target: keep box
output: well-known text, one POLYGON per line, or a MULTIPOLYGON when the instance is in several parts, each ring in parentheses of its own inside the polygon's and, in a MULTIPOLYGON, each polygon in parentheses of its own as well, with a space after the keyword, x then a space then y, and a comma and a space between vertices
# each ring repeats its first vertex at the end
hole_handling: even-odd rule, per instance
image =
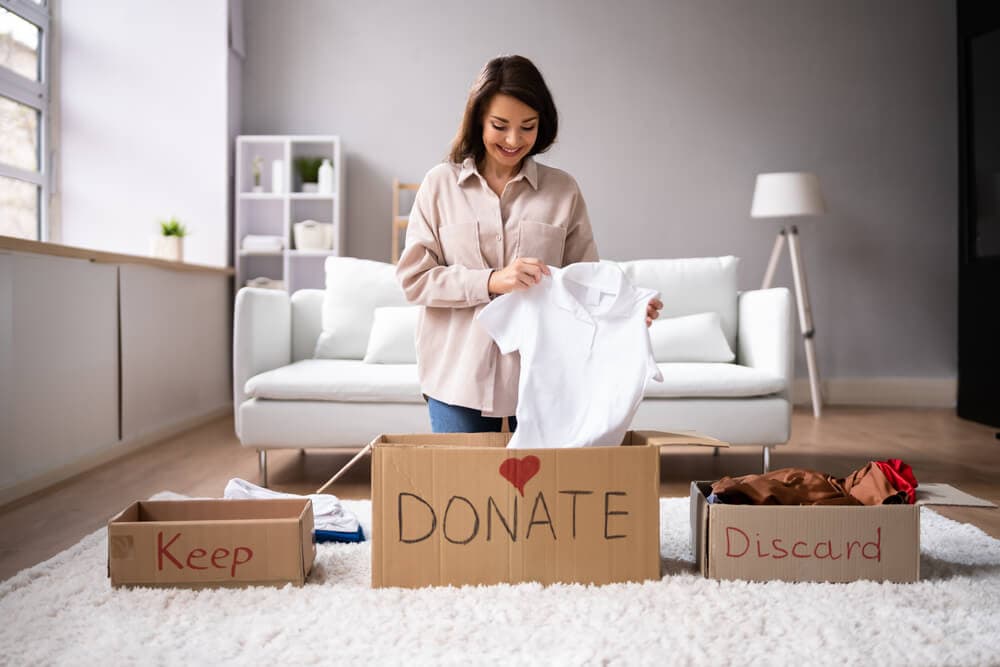
POLYGON ((373 511, 372 580, 373 587, 497 584, 530 581, 599 584, 660 578, 659 523, 660 450, 664 447, 695 445, 727 448, 729 444, 699 434, 628 431, 620 446, 548 449, 506 449, 510 433, 381 435, 372 442, 372 487, 373 511))
POLYGON ((108 575, 113 586, 198 587, 304 584, 317 554, 313 535, 314 519, 310 498, 292 499, 139 501, 131 504, 108 523, 108 575))

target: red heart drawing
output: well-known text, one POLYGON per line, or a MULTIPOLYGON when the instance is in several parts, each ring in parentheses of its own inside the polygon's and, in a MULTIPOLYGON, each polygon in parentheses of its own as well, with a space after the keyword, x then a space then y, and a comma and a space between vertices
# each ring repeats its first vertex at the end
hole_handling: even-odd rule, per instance
POLYGON ((500 474, 519 490, 520 494, 524 497, 524 487, 527 482, 536 475, 540 468, 540 459, 532 454, 521 459, 511 458, 504 460, 499 468, 500 474))

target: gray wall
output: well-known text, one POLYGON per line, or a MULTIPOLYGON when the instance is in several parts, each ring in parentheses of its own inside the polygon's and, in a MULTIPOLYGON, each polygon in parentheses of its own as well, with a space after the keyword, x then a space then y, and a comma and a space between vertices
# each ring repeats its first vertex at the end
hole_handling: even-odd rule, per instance
MULTIPOLYGON (((426 3, 247 0, 245 11, 247 52, 242 81, 242 133, 339 133, 346 149, 347 249, 352 256, 388 260, 391 179, 417 180, 444 155, 459 122, 467 91, 483 62, 500 53, 519 53, 533 59, 545 76, 561 113, 559 142, 541 161, 567 170, 577 178, 587 199, 601 256, 614 259, 735 254, 743 258, 741 287, 758 287, 778 224, 748 219, 754 176, 761 171, 810 170, 819 175, 830 211, 825 217, 800 224, 816 323, 820 369, 825 377, 955 377, 956 361, 957 118, 953 3, 948 0, 715 0, 541 2, 512 0, 500 4, 451 0, 426 3)), ((776 282, 792 285, 786 255, 776 282)))

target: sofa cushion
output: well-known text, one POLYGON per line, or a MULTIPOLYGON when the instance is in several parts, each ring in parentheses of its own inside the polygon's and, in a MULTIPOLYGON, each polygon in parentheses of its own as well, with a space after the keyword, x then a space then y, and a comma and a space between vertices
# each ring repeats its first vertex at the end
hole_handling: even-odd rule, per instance
POLYGON ((316 343, 314 357, 329 359, 362 359, 365 354, 376 308, 383 306, 409 306, 395 276, 395 265, 347 257, 328 257, 325 262, 326 282, 322 314, 322 331, 316 343))
POLYGON ((374 318, 364 359, 364 363, 385 364, 417 363, 415 341, 418 322, 422 306, 392 306, 375 308, 374 318))
POLYGON ((645 397, 650 398, 747 397, 768 395, 785 390, 785 383, 783 378, 750 367, 728 363, 658 363, 663 377, 663 383, 649 382, 646 387, 645 397))
MULTIPOLYGON (((310 360, 301 361, 256 375, 248 380, 245 387, 248 397, 260 399, 400 403, 423 403, 415 364, 367 364, 359 360, 310 360)), ((664 377, 664 383, 648 382, 645 397, 652 398, 746 397, 768 395, 785 390, 783 379, 748 367, 727 363, 660 363, 659 367, 664 377)))
POLYGON ((669 318, 711 311, 719 314, 723 331, 731 349, 736 350, 738 284, 737 277, 739 258, 732 256, 719 257, 674 259, 649 259, 620 262, 620 266, 634 285, 657 290, 664 305, 660 317, 669 318))
POLYGON ((708 312, 691 315, 668 318, 660 318, 654 321, 649 329, 649 333, 654 357, 657 362, 731 362, 736 358, 726 340, 718 313, 708 312))
POLYGON ((397 403, 423 402, 415 364, 367 364, 360 360, 307 359, 256 375, 248 380, 245 387, 248 397, 262 399, 291 400, 314 400, 397 403))

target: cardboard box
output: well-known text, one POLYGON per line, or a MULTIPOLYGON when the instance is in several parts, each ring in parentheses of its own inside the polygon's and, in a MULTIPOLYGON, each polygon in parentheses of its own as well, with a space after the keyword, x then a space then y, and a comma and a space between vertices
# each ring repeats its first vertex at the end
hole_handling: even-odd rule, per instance
POLYGON ((510 433, 383 435, 372 441, 372 482, 373 514, 372 587, 486 584, 529 581, 598 584, 659 578, 659 447, 682 445, 729 446, 720 441, 700 435, 629 431, 621 446, 560 449, 506 449, 510 433))
POLYGON ((312 535, 314 525, 312 503, 308 498, 296 499, 143 501, 132 503, 108 523, 108 575, 113 586, 180 586, 184 587, 304 584, 317 554, 312 535))
POLYGON ((706 496, 711 493, 711 482, 691 482, 691 524, 692 546, 697 566, 705 577, 717 579, 848 582, 858 580, 912 582, 920 579, 920 542, 919 505, 839 506, 776 506, 709 504, 706 496))

